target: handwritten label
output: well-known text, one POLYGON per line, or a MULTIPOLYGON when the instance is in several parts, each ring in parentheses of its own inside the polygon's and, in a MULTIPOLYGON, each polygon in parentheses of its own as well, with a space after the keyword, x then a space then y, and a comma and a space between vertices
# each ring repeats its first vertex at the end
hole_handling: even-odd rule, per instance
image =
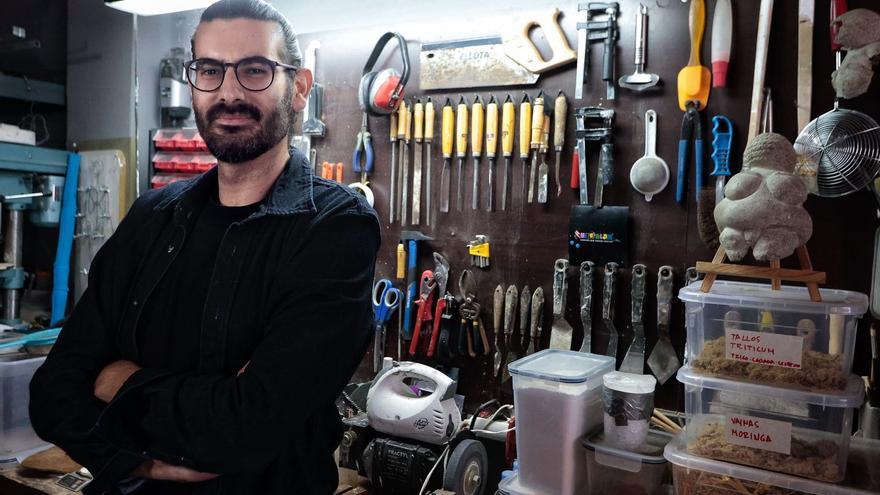
POLYGON ((727 443, 790 455, 791 451, 791 423, 746 416, 726 416, 725 421, 725 439, 727 443))
POLYGON ((762 364, 792 369, 801 369, 802 365, 803 343, 804 338, 800 336, 794 336, 775 334, 767 332, 756 332, 743 330, 725 329, 726 358, 743 362, 762 364))

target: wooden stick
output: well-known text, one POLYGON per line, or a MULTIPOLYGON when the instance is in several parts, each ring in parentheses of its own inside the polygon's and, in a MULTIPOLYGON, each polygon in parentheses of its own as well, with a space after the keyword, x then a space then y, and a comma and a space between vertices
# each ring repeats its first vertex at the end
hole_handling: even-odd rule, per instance
POLYGON ((697 262, 697 270, 702 273, 734 276, 748 278, 763 279, 770 280, 774 278, 787 281, 805 283, 813 283, 818 284, 825 283, 826 279, 826 272, 821 272, 791 269, 740 265, 724 264, 701 262, 697 262))
POLYGON ((815 0, 799 0, 798 55, 797 96, 797 129, 800 131, 807 127, 811 119, 812 75, 813 28, 815 16, 815 0))
POLYGON ((653 412, 653 416, 665 423, 678 432, 682 431, 681 426, 677 423, 673 421, 667 416, 663 413, 655 409, 653 412))
MULTIPOLYGON (((707 273, 702 283, 701 288, 701 292, 708 293, 717 278, 717 274, 713 273, 707 273)), ((726 252, 723 247, 719 246, 718 250, 717 250, 712 262, 714 264, 719 264, 723 263, 726 256, 726 252)), ((698 272, 701 272, 700 267, 700 263, 698 262, 696 267, 698 272)))
POLYGON ((769 43, 773 6, 774 0, 761 0, 759 12, 753 85, 747 143, 751 141, 758 133, 760 118, 762 113, 763 93, 769 43))
MULTIPOLYGON (((771 286, 772 290, 781 290, 781 280, 777 278, 771 278, 771 286)), ((778 269, 782 266, 780 260, 775 260, 770 263, 771 268, 778 269)))
POLYGON ((655 417, 652 417, 650 420, 653 425, 671 434, 676 434, 677 432, 667 425, 655 417))

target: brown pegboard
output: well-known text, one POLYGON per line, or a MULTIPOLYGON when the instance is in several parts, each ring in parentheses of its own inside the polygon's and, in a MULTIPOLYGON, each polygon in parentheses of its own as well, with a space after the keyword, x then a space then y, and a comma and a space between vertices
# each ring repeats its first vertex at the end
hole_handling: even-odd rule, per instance
MULTIPOLYGON (((519 24, 513 17, 524 17, 535 11, 528 5, 501 13, 450 13, 438 8, 437 17, 404 26, 382 20, 380 27, 310 34, 302 37, 302 48, 319 39, 317 79, 325 88, 323 121, 328 125, 326 138, 314 139, 318 161, 344 161, 349 182, 356 180, 350 168, 352 148, 361 121, 356 92, 361 71, 375 40, 387 30, 398 30, 408 39, 413 71, 406 97, 431 96, 437 104, 432 179, 436 202, 442 161, 440 150, 440 109, 447 95, 456 103, 461 93, 471 102, 478 93, 486 104, 493 93, 501 102, 509 91, 517 102, 525 90, 532 98, 542 89, 552 99, 561 88, 569 99, 566 142, 562 160, 563 196, 556 198, 553 180, 553 150, 547 156, 551 166, 550 205, 520 205, 521 165, 516 144, 511 176, 512 208, 494 213, 469 210, 470 187, 465 187, 465 211, 441 214, 436 225, 420 230, 436 239, 421 246, 418 273, 433 266, 431 251, 442 252, 451 261, 450 289, 454 289, 461 269, 470 266, 465 243, 476 234, 490 235, 492 252, 490 270, 472 269, 478 275, 478 290, 491 340, 492 292, 498 283, 543 287, 546 297, 543 348, 547 345, 550 331, 553 261, 566 256, 569 207, 577 202, 576 192, 567 188, 574 137, 573 108, 600 104, 615 109, 615 182, 605 189, 605 205, 629 205, 632 219, 631 261, 648 265, 645 323, 649 353, 656 339, 656 273, 664 263, 675 267, 675 291, 682 286, 685 269, 699 260, 711 260, 713 253, 698 238, 693 187, 694 168, 689 166, 688 206, 674 203, 677 146, 682 113, 678 109, 675 90, 677 72, 687 63, 689 42, 687 31, 688 4, 668 0, 663 8, 649 1, 648 71, 660 74, 663 86, 641 94, 618 88, 615 102, 604 101, 605 88, 600 78, 602 48, 594 44, 585 99, 573 101, 574 64, 543 75, 535 87, 420 93, 418 85, 419 45, 423 42, 498 34, 519 24), (658 113, 658 154, 668 162, 672 175, 668 187, 648 204, 629 184, 629 168, 644 152, 644 112, 652 108, 658 113)), ((828 272, 828 287, 869 292, 875 205, 867 192, 832 200, 812 197, 806 204, 814 219, 814 235, 808 245, 816 268, 828 272)), ((725 114, 736 124, 732 168, 738 171, 748 124, 758 7, 758 0, 734 2, 734 45, 726 89, 713 90, 703 120, 707 173, 710 169, 710 116, 725 114)), ((767 83, 773 90, 776 131, 793 140, 797 134, 795 119, 797 1, 776 2, 772 26, 767 83)), ((377 277, 394 278, 400 224, 388 225, 389 157, 388 118, 370 117, 377 169, 370 178, 382 227, 383 242, 377 266, 377 277)), ((833 97, 830 81, 833 59, 828 46, 828 3, 817 1, 814 52, 813 115, 818 115, 831 108, 833 97)), ((497 395, 498 385, 491 375, 491 359, 462 360, 460 390, 471 405, 497 395)), ((620 38, 617 44, 616 76, 632 71, 636 1, 621 1, 620 38)), ((629 270, 622 270, 618 279, 616 325, 623 333, 617 354, 622 358, 633 336, 629 324, 629 270)), ((578 277, 573 271, 569 283, 567 318, 575 328, 574 345, 579 346, 582 332, 578 311, 578 277)), ((681 410, 684 391, 674 379, 658 389, 656 406, 681 410)), ((681 358, 685 340, 683 306, 676 301, 673 307, 671 335, 681 358)), ((576 2, 560 4, 560 21, 573 49, 575 44, 576 2)), ((842 105, 880 117, 876 81, 869 94, 842 105)), ((593 306, 593 349, 604 349, 600 301, 593 306)), ((866 331, 858 339, 855 373, 865 373, 868 360, 866 331)), ((713 2, 707 2, 707 32, 703 44, 703 63, 708 66, 713 2)), ((377 67, 400 66, 393 43, 380 58, 377 67)), ((389 324, 387 355, 396 357, 396 315, 389 324)), ((372 355, 367 355, 355 378, 368 380, 372 375, 372 355)), ((589 177, 592 201, 598 155, 590 151, 589 177)), ((471 186, 472 159, 465 161, 465 186, 471 186)), ((504 160, 499 157, 495 176, 500 188, 504 160)), ((850 8, 869 7, 869 0, 851 0, 850 8)), ((487 159, 483 157, 481 186, 487 185, 487 159)), ((501 398, 510 402, 509 385, 501 398)))

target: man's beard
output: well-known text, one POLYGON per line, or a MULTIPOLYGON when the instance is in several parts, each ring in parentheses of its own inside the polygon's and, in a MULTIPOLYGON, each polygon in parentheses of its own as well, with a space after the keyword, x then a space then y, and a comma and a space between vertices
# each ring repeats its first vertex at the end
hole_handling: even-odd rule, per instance
POLYGON ((193 103, 197 127, 209 150, 219 161, 227 163, 238 163, 250 161, 260 156, 275 146, 283 139, 288 138, 291 129, 294 116, 291 110, 292 88, 288 88, 279 104, 264 118, 262 112, 254 106, 243 102, 232 104, 218 103, 203 112, 193 103), (244 115, 252 118, 260 127, 256 130, 237 126, 215 125, 214 121, 225 114, 244 115))

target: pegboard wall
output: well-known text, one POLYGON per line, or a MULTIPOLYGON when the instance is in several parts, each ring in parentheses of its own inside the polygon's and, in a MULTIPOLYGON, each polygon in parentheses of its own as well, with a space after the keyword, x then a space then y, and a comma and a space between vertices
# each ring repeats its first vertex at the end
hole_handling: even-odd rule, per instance
MULTIPOLYGON (((404 230, 418 230, 435 239, 420 244, 417 272, 435 267, 430 253, 437 251, 448 257, 451 267, 449 290, 456 294, 459 271, 469 267, 476 275, 478 297, 484 309, 482 318, 492 341, 492 295, 497 284, 543 288, 546 300, 541 348, 547 348, 551 325, 553 260, 568 257, 567 232, 570 208, 578 202, 577 192, 567 187, 574 144, 574 108, 599 105, 616 110, 614 133, 614 182, 605 188, 605 205, 628 205, 631 218, 630 261, 648 265, 645 323, 648 353, 656 341, 656 275, 661 264, 674 267, 675 294, 684 282, 684 271, 699 260, 711 260, 714 253, 701 243, 698 233, 693 164, 689 165, 688 204, 679 206, 674 199, 677 150, 682 114, 677 105, 676 78, 689 57, 688 4, 675 0, 643 2, 649 7, 647 71, 661 75, 660 87, 640 93, 617 87, 617 99, 608 102, 601 77, 602 47, 594 45, 583 99, 574 100, 575 63, 544 73, 534 86, 422 92, 419 86, 420 43, 500 34, 547 10, 535 10, 526 2, 515 2, 505 12, 443 12, 439 4, 436 18, 399 25, 392 19, 365 19, 365 29, 305 34, 300 41, 303 49, 312 41, 320 41, 315 79, 324 86, 323 119, 327 126, 326 138, 312 138, 318 161, 344 162, 347 182, 359 180, 351 170, 352 152, 362 115, 357 103, 357 88, 363 66, 376 40, 386 31, 399 31, 407 40, 413 75, 406 89, 407 99, 431 96, 436 105, 435 136, 432 148, 433 208, 438 204, 441 165, 440 118, 442 105, 447 96, 456 104, 462 94, 470 104, 478 93, 486 105, 493 94, 500 104, 509 93, 518 105, 524 91, 533 99, 542 89, 550 105, 560 89, 568 98, 565 146, 561 161, 563 192, 557 198, 553 178, 554 152, 547 153, 551 170, 550 199, 547 205, 523 203, 521 196, 522 163, 516 142, 511 170, 512 194, 507 211, 471 210, 470 205, 473 162, 469 154, 464 167, 464 209, 456 212, 454 201, 457 159, 452 161, 453 197, 450 214, 438 213, 431 227, 406 225, 404 230), (658 154, 670 165, 670 184, 649 203, 629 185, 629 168, 644 152, 644 114, 650 108, 658 114, 658 154), (491 237, 491 268, 472 268, 465 244, 479 233, 491 237)), ((808 245, 816 269, 827 271, 827 287, 869 292, 876 204, 867 191, 841 198, 825 199, 811 196, 806 205, 814 220, 814 234, 808 245)), ((707 168, 712 115, 724 114, 735 123, 732 168, 737 173, 748 128, 759 1, 734 0, 733 49, 726 88, 712 91, 707 109, 702 113, 707 168)), ((774 94, 775 130, 793 141, 798 133, 796 118, 797 1, 776 1, 772 24, 766 84, 774 94)), ((369 118, 376 160, 370 181, 383 231, 376 276, 392 279, 401 290, 406 282, 395 278, 396 251, 402 225, 389 223, 390 149, 388 118, 369 118)), ((829 45, 828 1, 817 2, 813 56, 813 116, 832 108, 834 94, 829 82, 834 60, 829 45)), ((491 356, 458 359, 461 391, 470 405, 495 397, 511 402, 510 382, 503 386, 492 376, 491 356)), ((635 17, 639 1, 621 0, 615 78, 633 71, 635 17)), ((618 273, 616 327, 622 332, 618 354, 621 360, 632 339, 630 320, 630 272, 628 266, 618 273)), ((575 329, 573 343, 576 349, 582 339, 576 269, 571 269, 566 317, 575 329)), ((672 378, 657 390, 657 407, 682 409, 684 389, 672 378)), ((559 3, 560 23, 571 47, 576 50, 577 2, 559 3)), ((841 104, 880 118, 880 101, 875 80, 868 94, 841 104)), ((671 329, 672 342, 682 357, 685 337, 683 305, 674 299, 671 329)), ((868 368, 867 321, 861 321, 854 372, 864 374, 868 368)), ((601 300, 593 301, 593 347, 604 350, 606 343, 601 334, 601 300)), ((707 26, 702 48, 702 64, 708 66, 714 1, 707 2, 707 26)), ((390 43, 375 67, 401 67, 396 43, 390 43)), ((386 355, 396 358, 397 316, 389 322, 386 355)), ((354 380, 372 378, 372 353, 368 353, 354 380)), ((592 201, 597 159, 593 148, 588 169, 592 201)), ((488 162, 484 155, 481 164, 481 198, 485 198, 488 162)), ((504 160, 499 157, 495 172, 499 199, 504 160)), ((850 8, 871 7, 869 0, 850 0, 850 8)), ((547 48, 541 30, 532 33, 539 47, 547 48)), ((601 288, 601 274, 597 274, 594 290, 601 288)), ((789 259, 782 266, 796 266, 796 259, 789 259)))

